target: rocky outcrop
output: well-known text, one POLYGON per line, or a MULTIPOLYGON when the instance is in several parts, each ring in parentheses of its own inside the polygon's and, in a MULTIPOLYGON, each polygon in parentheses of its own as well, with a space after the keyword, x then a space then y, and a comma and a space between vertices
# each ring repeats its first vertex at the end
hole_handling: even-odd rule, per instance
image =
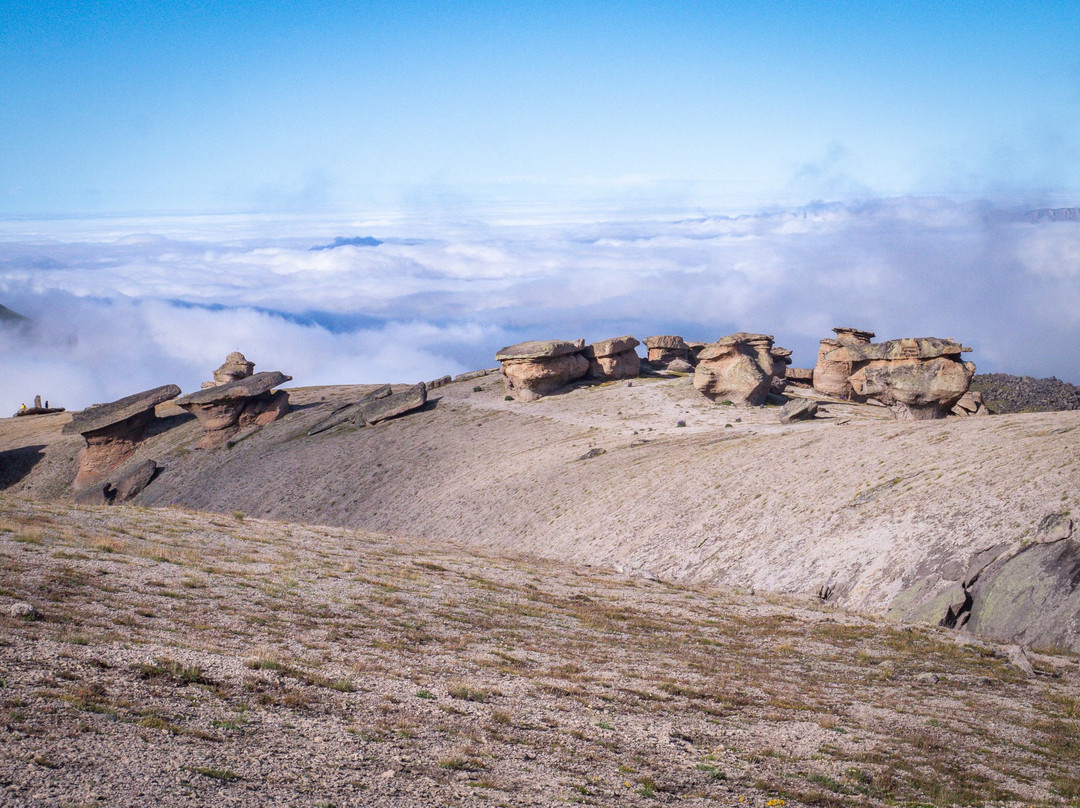
POLYGON ((231 352, 227 357, 225 361, 218 369, 213 372, 213 381, 202 383, 202 390, 230 383, 242 379, 252 377, 255 365, 246 359, 241 352, 231 352))
POLYGON ((622 336, 604 340, 588 345, 582 350, 582 354, 589 362, 588 377, 601 380, 613 380, 637 377, 640 373, 641 361, 635 349, 640 343, 633 336, 622 336))
POLYGON ((989 411, 995 413, 1038 412, 1080 409, 1080 387, 1053 377, 1040 379, 1027 376, 1019 376, 1003 373, 978 374, 973 378, 971 390, 982 394, 985 405, 989 411))
POLYGON ((694 387, 713 400, 729 401, 733 404, 758 406, 764 403, 769 392, 774 374, 773 359, 771 353, 773 338, 769 335, 740 332, 723 338, 706 346, 699 354, 693 380, 694 387))
POLYGON ((354 421, 357 426, 374 425, 382 421, 402 415, 424 406, 427 400, 427 393, 425 384, 421 383, 391 393, 387 395, 374 398, 361 404, 355 417, 354 421))
POLYGON ((781 393, 786 387, 787 382, 786 378, 787 372, 787 368, 791 363, 792 350, 781 347, 775 345, 770 351, 773 362, 773 374, 771 384, 771 391, 775 393, 781 393))
POLYGON ((856 394, 848 380, 854 371, 852 359, 846 350, 837 350, 869 344, 871 339, 875 336, 874 332, 845 327, 837 327, 832 330, 837 334, 836 339, 828 338, 821 340, 818 357, 813 373, 812 382, 814 389, 825 394, 848 400, 865 400, 856 394))
MULTIPOLYGON (((901 339, 871 344, 872 332, 849 328, 834 328, 838 338, 822 340, 813 376, 813 387, 820 392, 852 401, 875 400, 890 408, 896 417, 907 420, 920 420, 944 417, 968 391, 975 365, 961 360, 961 353, 971 350, 950 339, 928 338, 901 339)), ((970 412, 978 412, 977 404, 970 412)))
POLYGON ((530 401, 555 392, 586 375, 589 370, 589 361, 581 354, 585 346, 583 340, 572 342, 560 340, 530 341, 502 348, 495 356, 501 364, 501 370, 508 393, 523 401, 530 401))
POLYGON ((648 362, 656 368, 664 368, 671 362, 675 360, 683 360, 692 363, 693 355, 690 347, 681 336, 666 335, 647 337, 644 342, 648 350, 648 362))
POLYGON ((133 456, 139 444, 146 436, 147 428, 155 419, 154 407, 178 396, 181 391, 177 385, 169 384, 131 395, 111 403, 97 405, 73 414, 72 421, 62 429, 67 434, 77 433, 82 435, 87 444, 80 457, 79 469, 73 485, 77 489, 84 489, 102 480, 108 474, 133 456))
POLYGON ((278 371, 260 373, 222 385, 207 388, 183 397, 175 403, 195 416, 204 430, 204 435, 196 445, 200 448, 212 448, 224 443, 242 429, 271 423, 289 411, 289 397, 286 391, 271 392, 274 388, 293 378, 278 371))
POLYGON ((159 468, 155 460, 145 460, 113 476, 111 481, 103 484, 97 483, 84 489, 76 495, 75 500, 81 504, 119 504, 129 501, 139 494, 154 478, 159 468))
POLYGON ((961 353, 971 349, 949 339, 927 338, 913 338, 887 341, 882 343, 847 346, 842 348, 852 360, 854 371, 848 380, 856 396, 875 399, 890 408, 896 417, 905 420, 921 420, 942 418, 952 409, 968 390, 975 368, 973 363, 961 361, 961 353))
POLYGON ((48 406, 48 400, 43 406, 41 395, 35 395, 33 407, 28 408, 24 406, 18 411, 14 413, 15 417, 34 415, 53 414, 66 411, 64 407, 56 408, 48 406))
POLYGON ((977 391, 968 390, 958 401, 951 411, 953 415, 964 417, 971 415, 987 415, 989 412, 983 402, 982 394, 977 391))

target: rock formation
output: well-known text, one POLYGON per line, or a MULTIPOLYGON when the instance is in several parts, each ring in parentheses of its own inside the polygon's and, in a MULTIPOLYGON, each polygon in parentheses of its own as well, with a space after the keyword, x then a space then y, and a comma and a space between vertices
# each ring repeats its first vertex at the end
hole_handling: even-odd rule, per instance
POLYGON ((208 389, 252 376, 255 365, 246 359, 241 352, 232 352, 227 357, 225 361, 218 369, 213 372, 213 381, 202 383, 202 389, 208 389))
POLYGON ((204 435, 196 445, 200 448, 211 448, 224 443, 241 429, 252 426, 265 425, 283 416, 289 409, 289 397, 286 391, 271 392, 273 388, 293 378, 278 371, 260 373, 225 384, 204 389, 180 398, 176 404, 196 416, 204 430, 204 435))
POLYGON ((913 338, 887 341, 882 343, 846 346, 842 348, 850 356, 854 371, 848 380, 856 396, 877 400, 889 407, 897 418, 905 420, 921 420, 943 418, 968 390, 975 368, 974 363, 961 361, 961 353, 971 349, 949 339, 927 338, 913 338))
POLYGON ((712 400, 729 401, 734 404, 758 406, 764 403, 769 392, 774 374, 774 363, 771 353, 773 338, 769 335, 740 332, 723 338, 706 346, 699 354, 693 381, 695 387, 712 400))
POLYGON ((970 415, 983 415, 990 414, 984 403, 981 392, 968 390, 958 401, 951 411, 955 415, 963 417, 970 415))
POLYGON ((87 444, 80 457, 79 470, 74 483, 76 489, 84 489, 99 481, 134 455, 138 445, 145 437, 148 425, 156 419, 154 408, 159 404, 174 398, 182 392, 178 386, 170 384, 128 396, 111 403, 96 405, 73 414, 72 421, 64 427, 63 433, 81 433, 87 444))
POLYGON ((672 361, 678 359, 690 362, 693 355, 689 345, 679 336, 664 335, 648 337, 643 341, 648 349, 648 361, 653 365, 661 368, 665 367, 672 361))
POLYGON ((641 343, 632 336, 622 336, 608 339, 585 346, 581 354, 589 361, 588 375, 593 379, 612 380, 630 378, 639 376, 641 363, 635 349, 641 343))
POLYGON ((874 332, 860 330, 848 327, 837 327, 832 330, 838 335, 835 339, 828 338, 821 340, 818 357, 813 373, 813 387, 820 392, 840 398, 851 400, 865 400, 858 397, 848 381, 854 370, 850 356, 846 351, 837 349, 869 344, 871 339, 875 336, 874 332))
POLYGON ((384 385, 365 394, 354 403, 340 407, 309 429, 308 435, 313 436, 343 424, 348 423, 361 427, 378 423, 423 407, 427 401, 427 384, 421 383, 416 385, 400 388, 395 393, 390 385, 384 385))
POLYGON ((495 356, 500 363, 507 391, 519 400, 530 401, 555 392, 570 383, 585 376, 589 370, 589 361, 583 355, 584 341, 571 342, 561 340, 529 341, 502 348, 495 356))
POLYGON ((802 388, 809 388, 813 387, 813 380, 814 368, 798 368, 787 366, 785 372, 785 380, 786 384, 802 388))
POLYGON ((789 424, 799 420, 812 420, 816 415, 818 408, 818 403, 812 400, 801 398, 794 398, 782 407, 777 420, 782 424, 789 424))
POLYGON ((775 345, 770 352, 773 362, 773 374, 771 384, 771 392, 781 393, 786 387, 787 368, 791 363, 792 350, 781 347, 775 345))
POLYGON ((76 495, 75 500, 81 504, 117 504, 129 501, 144 489, 154 478, 158 470, 157 463, 153 460, 146 460, 113 475, 111 481, 103 484, 97 483, 86 488, 76 495))

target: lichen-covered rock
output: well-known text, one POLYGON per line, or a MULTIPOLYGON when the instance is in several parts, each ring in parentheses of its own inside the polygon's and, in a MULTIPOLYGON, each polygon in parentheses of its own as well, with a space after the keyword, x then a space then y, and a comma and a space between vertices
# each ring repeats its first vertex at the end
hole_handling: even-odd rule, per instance
POLYGON ((646 337, 644 342, 648 350, 648 360, 654 367, 662 367, 677 359, 690 362, 693 356, 690 348, 681 336, 669 335, 646 337))
POLYGON ((769 392, 774 372, 773 361, 770 352, 773 338, 769 335, 740 332, 723 338, 706 346, 699 354, 693 381, 695 388, 713 400, 729 401, 734 404, 758 406, 764 403, 769 392))
POLYGON ((837 327, 833 329, 837 336, 821 340, 818 357, 812 376, 812 384, 814 389, 825 394, 848 400, 864 401, 854 390, 848 380, 855 369, 853 359, 847 348, 870 344, 870 340, 875 336, 874 332, 845 327, 837 327))
POLYGON ((222 444, 243 428, 270 423, 287 413, 289 409, 289 394, 284 391, 271 392, 273 388, 293 378, 277 371, 260 373, 222 385, 201 390, 183 397, 176 404, 196 416, 204 430, 204 435, 196 445, 200 448, 211 448, 222 444))
POLYGON ((640 374, 641 360, 634 349, 641 343, 632 336, 623 336, 605 340, 588 345, 582 350, 582 354, 589 362, 589 377, 602 380, 612 380, 636 377, 640 374))
POLYGON ((495 355, 501 364, 501 369, 507 391, 519 400, 530 401, 555 392, 587 374, 589 370, 589 361, 581 353, 585 347, 583 340, 575 342, 553 340, 549 341, 531 341, 503 348, 495 355))
POLYGON ((155 419, 154 407, 174 398, 181 393, 179 386, 169 384, 131 395, 111 403, 96 405, 74 414, 70 423, 64 426, 63 433, 81 433, 87 444, 80 457, 79 469, 73 485, 78 490, 90 487, 133 456, 139 443, 145 438, 147 428, 155 419))
POLYGON ((355 421, 358 426, 373 425, 380 422, 412 411, 424 406, 427 400, 427 391, 424 382, 392 393, 390 395, 374 398, 361 404, 355 417, 355 421))

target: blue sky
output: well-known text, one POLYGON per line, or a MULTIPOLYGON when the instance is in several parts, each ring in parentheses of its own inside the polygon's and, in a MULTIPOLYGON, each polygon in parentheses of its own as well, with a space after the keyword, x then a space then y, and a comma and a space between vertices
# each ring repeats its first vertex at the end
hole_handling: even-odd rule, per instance
POLYGON ((1075 3, 766 2, 580 3, 18 2, 2 1, 0 15, 0 215, 334 209, 509 202, 728 206, 913 194, 1017 199, 1026 204, 1059 204, 1080 193, 1080 14, 1075 3))

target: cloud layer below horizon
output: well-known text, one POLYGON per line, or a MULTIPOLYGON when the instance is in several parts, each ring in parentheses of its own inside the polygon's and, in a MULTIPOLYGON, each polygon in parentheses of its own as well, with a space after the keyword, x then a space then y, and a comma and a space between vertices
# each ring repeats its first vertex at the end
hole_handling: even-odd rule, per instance
POLYGON ((30 318, 29 324, 0 326, 4 382, 0 386, 0 414, 40 394, 57 404, 75 409, 171 381, 194 390, 232 350, 242 350, 261 370, 278 369, 294 376, 294 385, 420 380, 490 365, 498 347, 525 339, 676 333, 707 341, 738 330, 767 332, 793 351, 796 366, 812 366, 818 341, 839 324, 875 330, 881 339, 929 335, 954 337, 971 346, 979 369, 1080 380, 1080 357, 1072 350, 1080 330, 1080 221, 1029 221, 988 204, 907 198, 776 211, 744 216, 591 216, 572 220, 506 215, 471 221, 292 222, 286 229, 269 224, 189 220, 27 224, 20 233, 10 221, 0 239, 0 302, 30 318), (335 239, 366 236, 383 240, 378 246, 350 245, 310 251, 335 239))

